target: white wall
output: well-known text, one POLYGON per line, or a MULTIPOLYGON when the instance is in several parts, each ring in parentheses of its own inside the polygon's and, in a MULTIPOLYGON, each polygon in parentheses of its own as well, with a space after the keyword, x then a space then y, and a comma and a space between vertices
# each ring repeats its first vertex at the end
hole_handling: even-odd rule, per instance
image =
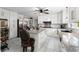
POLYGON ((12 38, 17 37, 17 20, 19 17, 18 18, 18 13, 7 10, 0 8, 0 18, 4 19, 8 19, 9 29, 9 38, 12 38))
POLYGON ((10 38, 13 38, 17 36, 17 13, 13 12, 10 12, 10 19, 9 17, 10 21, 9 20, 10 27, 10 38))
MULTIPOLYGON (((1 8, 0 9, 0 18, 5 19, 7 19, 9 21, 9 18, 10 12, 1 8)), ((8 23, 8 28, 9 26, 9 22, 8 23)))

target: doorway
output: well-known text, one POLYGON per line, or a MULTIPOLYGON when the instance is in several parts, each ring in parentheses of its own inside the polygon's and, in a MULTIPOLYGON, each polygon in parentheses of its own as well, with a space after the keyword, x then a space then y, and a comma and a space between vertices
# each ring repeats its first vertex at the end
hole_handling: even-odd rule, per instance
POLYGON ((19 32, 19 19, 17 19, 17 37, 20 37, 19 32))

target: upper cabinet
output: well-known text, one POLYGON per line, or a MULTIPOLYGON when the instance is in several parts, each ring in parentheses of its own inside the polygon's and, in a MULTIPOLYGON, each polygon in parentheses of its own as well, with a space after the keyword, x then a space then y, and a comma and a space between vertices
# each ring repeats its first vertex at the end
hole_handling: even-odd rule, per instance
POLYGON ((69 21, 69 17, 70 19, 69 14, 69 8, 67 7, 63 9, 62 14, 62 23, 68 23, 69 21))
POLYGON ((38 17, 38 24, 43 24, 44 21, 48 21, 47 22, 51 21, 52 24, 55 24, 60 23, 59 19, 60 21, 60 16, 56 13, 54 14, 45 14, 38 17), (58 17, 58 18, 57 19, 57 17, 58 17))
POLYGON ((59 11, 61 12, 57 12, 57 23, 60 24, 62 23, 63 16, 62 18, 63 14, 63 11, 59 11))
POLYGON ((50 17, 51 19, 51 16, 46 14, 40 14, 42 15, 38 16, 38 22, 39 24, 43 24, 44 21, 51 21, 50 17))
POLYGON ((71 16, 70 21, 73 22, 79 22, 79 7, 71 7, 70 10, 70 18, 71 16))

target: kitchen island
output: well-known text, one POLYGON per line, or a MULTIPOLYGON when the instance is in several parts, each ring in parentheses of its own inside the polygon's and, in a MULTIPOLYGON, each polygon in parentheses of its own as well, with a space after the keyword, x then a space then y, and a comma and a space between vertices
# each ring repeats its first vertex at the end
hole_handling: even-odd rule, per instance
POLYGON ((41 29, 38 31, 33 32, 35 31, 29 31, 31 37, 35 38, 35 52, 52 52, 61 51, 62 49, 59 36, 57 33, 57 29, 47 28, 43 28, 41 31, 41 29))
POLYGON ((78 33, 72 32, 74 31, 70 32, 63 32, 60 30, 67 30, 65 29, 59 29, 47 28, 43 28, 39 30, 35 30, 29 31, 31 37, 35 38, 35 52, 64 52, 62 51, 66 52, 70 52, 73 51, 71 52, 79 51, 79 38, 78 33), (62 39, 60 42, 60 37, 62 39))

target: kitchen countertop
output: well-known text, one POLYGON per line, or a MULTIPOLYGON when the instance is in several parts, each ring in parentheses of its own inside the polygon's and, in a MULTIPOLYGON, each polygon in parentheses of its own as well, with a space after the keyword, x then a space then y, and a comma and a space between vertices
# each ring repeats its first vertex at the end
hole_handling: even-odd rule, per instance
POLYGON ((79 39, 79 33, 77 32, 73 32, 72 35, 79 39))
POLYGON ((29 30, 28 32, 31 34, 37 34, 43 31, 44 30, 46 29, 41 29, 39 30, 29 30))
MULTIPOLYGON (((58 42, 59 41, 59 39, 57 34, 57 29, 52 29, 52 28, 40 28, 39 30, 30 30, 30 31, 28 31, 30 33, 30 37, 32 37, 35 38, 35 51, 41 51, 42 48, 41 48, 42 46, 45 47, 45 46, 43 46, 43 44, 45 45, 44 43, 49 40, 49 41, 55 41, 51 39, 55 39, 56 42, 58 42), (48 40, 47 38, 49 38, 48 40)), ((52 47, 52 49, 55 49, 52 47)), ((50 44, 53 43, 51 42, 50 44)), ((59 44, 57 43, 57 44, 59 44)), ((49 46, 48 46, 49 47, 49 46)), ((44 49, 45 49, 45 48, 44 49)))
POLYGON ((69 32, 63 32, 59 31, 59 34, 62 35, 66 35, 70 34, 74 36, 79 39, 79 33, 77 32, 67 33, 69 32))
POLYGON ((77 32, 72 31, 71 33, 65 32, 61 32, 60 30, 59 34, 61 38, 62 36, 62 42, 66 43, 65 44, 65 46, 70 47, 71 46, 75 46, 73 47, 78 46, 79 46, 79 42, 78 44, 79 38, 79 33, 77 32))

